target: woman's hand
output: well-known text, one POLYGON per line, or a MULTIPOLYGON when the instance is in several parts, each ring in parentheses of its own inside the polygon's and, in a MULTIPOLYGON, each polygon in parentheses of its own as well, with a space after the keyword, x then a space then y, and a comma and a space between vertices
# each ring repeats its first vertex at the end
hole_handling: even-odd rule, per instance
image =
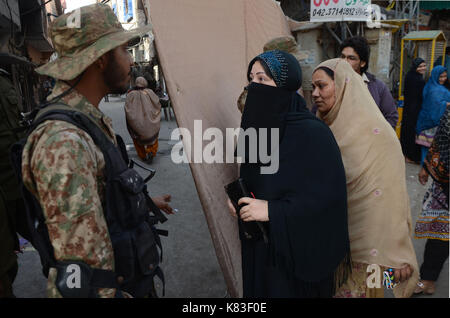
POLYGON ((236 210, 235 209, 230 199, 228 197, 227 202, 230 214, 234 217, 237 218, 236 210))
POLYGON ((395 283, 403 282, 409 279, 414 271, 414 269, 408 264, 405 265, 405 266, 399 269, 394 269, 394 279, 395 283))
POLYGON ((152 199, 155 204, 159 209, 163 211, 167 214, 174 214, 175 211, 172 208, 172 207, 167 203, 171 201, 171 195, 167 194, 157 197, 153 197, 152 199))
POLYGON ((239 200, 238 204, 248 204, 243 206, 240 211, 240 215, 241 219, 245 222, 254 221, 269 221, 268 210, 268 201, 264 200, 260 200, 247 197, 244 197, 239 200))
POLYGON ((426 185, 426 184, 428 180, 428 173, 425 168, 422 167, 422 168, 419 173, 418 176, 419 181, 422 185, 426 185))

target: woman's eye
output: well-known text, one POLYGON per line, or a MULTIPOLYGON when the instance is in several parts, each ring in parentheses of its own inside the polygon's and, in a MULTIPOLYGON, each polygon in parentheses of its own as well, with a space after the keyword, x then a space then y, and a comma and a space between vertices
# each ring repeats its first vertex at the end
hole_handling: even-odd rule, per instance
POLYGON ((259 79, 260 81, 264 81, 266 80, 262 77, 260 77, 259 79))

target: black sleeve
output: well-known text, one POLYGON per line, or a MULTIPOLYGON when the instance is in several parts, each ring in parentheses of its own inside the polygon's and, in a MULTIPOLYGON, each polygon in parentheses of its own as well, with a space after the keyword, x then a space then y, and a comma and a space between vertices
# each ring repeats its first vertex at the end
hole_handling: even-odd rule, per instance
POLYGON ((304 120, 297 124, 286 127, 285 141, 292 145, 286 158, 281 164, 288 166, 288 173, 284 173, 284 181, 290 189, 281 199, 269 200, 270 247, 273 263, 293 269, 298 277, 303 280, 319 280, 333 272, 342 260, 349 252, 349 246, 347 216, 347 198, 345 173, 339 149, 330 129, 321 122, 314 120, 304 120))

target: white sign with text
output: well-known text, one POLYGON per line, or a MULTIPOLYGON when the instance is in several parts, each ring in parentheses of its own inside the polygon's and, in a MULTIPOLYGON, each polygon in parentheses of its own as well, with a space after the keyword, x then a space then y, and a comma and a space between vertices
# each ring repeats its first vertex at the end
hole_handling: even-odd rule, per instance
POLYGON ((371 20, 371 0, 311 0, 310 13, 310 22, 315 22, 347 21, 366 21, 371 20))

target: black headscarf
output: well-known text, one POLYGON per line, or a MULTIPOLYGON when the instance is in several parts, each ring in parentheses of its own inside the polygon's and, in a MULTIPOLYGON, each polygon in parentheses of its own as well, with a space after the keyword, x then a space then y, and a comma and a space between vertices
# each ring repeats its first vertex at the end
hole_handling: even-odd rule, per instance
MULTIPOLYGON (((304 100, 296 91, 300 89, 302 81, 302 72, 299 63, 293 55, 279 50, 273 50, 261 54, 253 59, 249 64, 247 75, 249 81, 251 81, 250 76, 251 69, 256 61, 260 62, 274 80, 277 87, 254 83, 251 83, 247 88, 248 92, 242 118, 241 127, 245 130, 251 127, 258 129, 258 139, 257 148, 259 154, 259 128, 268 128, 267 148, 269 156, 273 150, 270 145, 271 135, 270 128, 279 128, 279 141, 283 136, 288 112, 298 112, 298 115, 303 115, 309 118, 315 118, 309 112, 305 114, 306 104, 304 100)), ((248 161, 248 147, 246 150, 246 161, 248 161)))
POLYGON ((291 91, 297 91, 301 87, 302 79, 302 72, 298 62, 294 56, 285 52, 277 50, 272 50, 261 54, 254 58, 249 64, 247 75, 247 79, 251 82, 250 73, 253 66, 256 61, 260 61, 265 68, 269 70, 269 74, 274 80, 278 88, 282 88, 291 91))
POLYGON ((268 67, 277 87, 252 83, 249 87, 241 125, 243 129, 251 127, 280 128, 279 161, 279 170, 273 174, 261 174, 260 163, 243 163, 240 168, 240 175, 256 198, 268 201, 269 213, 269 222, 263 222, 269 234, 269 243, 265 244, 262 240, 253 242, 242 239, 244 297, 331 297, 335 281, 339 284, 344 282, 350 268, 350 251, 347 220, 347 198, 345 173, 338 146, 329 127, 310 113, 303 98, 296 92, 301 87, 301 71, 299 63, 292 55, 279 51, 270 51, 260 55, 250 62, 249 71, 256 60, 260 60, 268 67))
POLYGON ((416 71, 420 64, 424 63, 425 61, 424 59, 420 58, 415 58, 412 62, 411 69, 409 70, 413 71, 418 72, 416 71))
POLYGON ((423 75, 417 72, 417 69, 421 63, 427 62, 424 59, 420 58, 415 58, 412 62, 411 67, 407 74, 405 78, 405 90, 407 90, 411 93, 412 92, 418 91, 416 95, 422 95, 422 92, 425 82, 423 75))

